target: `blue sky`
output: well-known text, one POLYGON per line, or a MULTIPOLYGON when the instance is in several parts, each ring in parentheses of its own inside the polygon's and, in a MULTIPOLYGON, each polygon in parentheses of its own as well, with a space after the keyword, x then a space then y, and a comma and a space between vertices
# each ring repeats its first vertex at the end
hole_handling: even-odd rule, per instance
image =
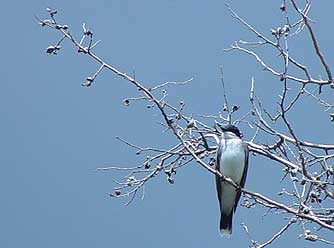
MULTIPOLYGON (((111 199, 108 194, 112 189, 112 172, 96 173, 94 168, 111 165, 138 165, 144 157, 135 156, 135 152, 117 141, 116 135, 140 145, 166 148, 174 142, 170 136, 161 134, 162 128, 153 122, 160 120, 155 113, 139 103, 126 108, 121 101, 127 97, 136 96, 136 91, 128 83, 107 72, 103 72, 91 88, 81 88, 81 83, 97 69, 97 65, 82 55, 78 55, 69 43, 64 44, 63 49, 57 56, 45 55, 45 48, 55 43, 60 36, 54 32, 40 27, 34 18, 35 14, 44 16, 46 7, 58 8, 60 21, 67 24, 76 35, 80 35, 83 21, 92 28, 95 38, 103 40, 95 50, 104 59, 129 75, 135 70, 136 78, 148 86, 167 81, 194 79, 190 85, 169 89, 170 102, 185 100, 188 113, 215 114, 222 109, 222 91, 220 81, 219 67, 223 66, 231 103, 241 105, 241 111, 247 111, 250 78, 254 75, 258 92, 265 103, 270 103, 280 90, 277 80, 266 73, 250 58, 243 54, 222 52, 235 40, 253 37, 231 17, 224 5, 225 1, 155 1, 151 0, 137 1, 124 0, 94 1, 21 1, 19 6, 9 1, 2 4, 2 57, 0 69, 2 80, 0 94, 0 147, 1 153, 0 193, 2 197, 0 208, 0 247, 131 247, 135 245, 139 247, 247 247, 249 240, 239 223, 245 222, 258 241, 265 241, 285 223, 274 215, 263 216, 263 211, 238 208, 234 221, 233 236, 229 239, 222 239, 218 232, 219 215, 213 176, 196 164, 188 165, 175 176, 175 185, 169 185, 163 176, 155 178, 147 186, 144 200, 137 199, 132 205, 124 208, 122 200, 111 199)), ((279 10, 280 1, 246 1, 236 0, 230 6, 256 27, 269 35, 269 30, 282 24, 284 19, 279 10)), ((247 188, 269 195, 283 187, 277 181, 280 177, 281 168, 269 161, 259 157, 251 157, 247 188)), ((310 15, 316 20, 315 29, 322 49, 333 69, 333 38, 330 34, 334 1, 315 2, 310 15)), ((325 143, 333 139, 327 132, 331 128, 324 124, 309 135, 303 127, 303 111, 299 111, 295 119, 295 124, 300 127, 300 134, 325 143)), ((307 52, 311 43, 296 39, 289 48, 307 62, 311 68, 318 69, 315 57, 307 52)), ((301 230, 293 228, 272 247, 283 247, 288 244, 297 247, 311 247, 311 244, 295 238, 301 230)), ((307 110, 314 118, 309 119, 308 125, 318 125, 317 120, 324 117, 314 106, 307 110)), ((245 132, 246 139, 252 136, 252 132, 245 132)))

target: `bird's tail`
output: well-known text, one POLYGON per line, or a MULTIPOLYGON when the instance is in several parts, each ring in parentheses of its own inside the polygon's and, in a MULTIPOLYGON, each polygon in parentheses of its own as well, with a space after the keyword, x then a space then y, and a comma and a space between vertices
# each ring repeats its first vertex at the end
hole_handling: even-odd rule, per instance
POLYGON ((220 232, 221 236, 230 236, 232 232, 232 223, 233 211, 229 212, 231 213, 226 214, 222 212, 221 214, 220 223, 220 232))

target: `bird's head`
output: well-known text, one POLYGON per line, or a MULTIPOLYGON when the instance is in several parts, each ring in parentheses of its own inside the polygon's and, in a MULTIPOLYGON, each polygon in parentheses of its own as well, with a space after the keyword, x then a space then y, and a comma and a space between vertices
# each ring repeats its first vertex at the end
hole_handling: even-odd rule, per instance
POLYGON ((229 132, 235 135, 240 138, 244 137, 243 136, 239 129, 236 126, 229 124, 224 126, 220 125, 219 126, 223 132, 224 134, 225 132, 225 134, 229 132))

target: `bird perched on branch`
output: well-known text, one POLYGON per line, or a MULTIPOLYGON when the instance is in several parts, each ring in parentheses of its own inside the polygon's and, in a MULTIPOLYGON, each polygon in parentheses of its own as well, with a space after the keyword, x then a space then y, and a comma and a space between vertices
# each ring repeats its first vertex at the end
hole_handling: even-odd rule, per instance
MULTIPOLYGON (((249 152, 247 143, 243 142, 241 133, 237 127, 231 124, 224 126, 219 126, 222 130, 222 136, 218 147, 216 161, 216 170, 220 171, 223 176, 231 179, 242 188, 244 187, 247 174, 249 152)), ((232 232, 232 223, 233 215, 237 207, 241 195, 241 191, 226 181, 223 180, 223 178, 216 175, 216 185, 221 214, 220 221, 220 234, 230 236, 232 232)))

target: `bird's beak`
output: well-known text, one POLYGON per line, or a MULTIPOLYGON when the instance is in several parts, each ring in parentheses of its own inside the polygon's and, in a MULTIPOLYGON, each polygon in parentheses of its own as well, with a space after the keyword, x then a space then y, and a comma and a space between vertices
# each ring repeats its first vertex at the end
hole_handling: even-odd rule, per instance
POLYGON ((223 125, 218 122, 216 122, 216 124, 223 132, 227 130, 226 129, 223 125))

